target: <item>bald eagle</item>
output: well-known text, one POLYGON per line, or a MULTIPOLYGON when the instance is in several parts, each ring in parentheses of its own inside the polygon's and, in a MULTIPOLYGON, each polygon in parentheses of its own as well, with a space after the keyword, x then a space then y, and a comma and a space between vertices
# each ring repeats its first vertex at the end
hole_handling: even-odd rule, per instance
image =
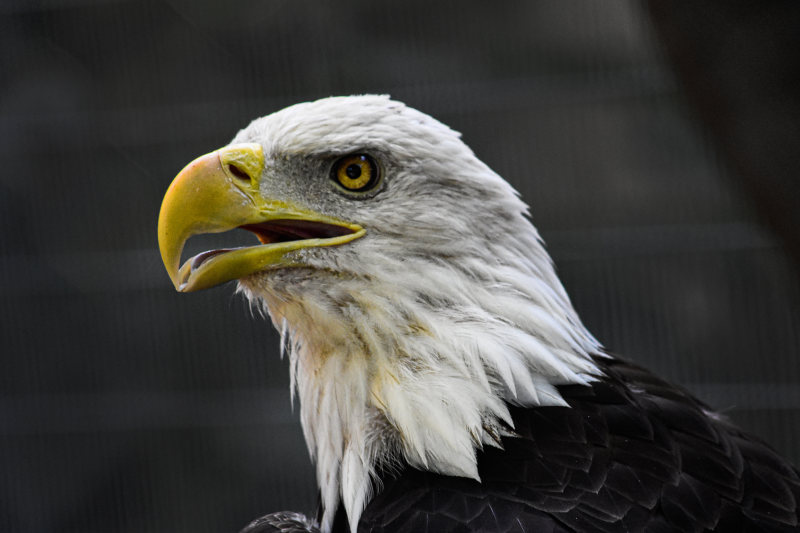
POLYGON ((463 532, 798 532, 799 473, 765 444, 742 431, 687 392, 626 361, 611 356, 581 323, 528 216, 528 209, 511 186, 477 158, 454 131, 429 116, 383 96, 334 97, 300 104, 257 119, 236 135, 231 144, 193 161, 178 174, 164 197, 157 228, 163 262, 177 290, 185 293, 238 279, 238 291, 266 311, 281 334, 290 362, 291 387, 299 399, 303 432, 316 470, 321 504, 316 518, 286 511, 256 519, 245 531, 463 532), (250 230, 261 242, 253 246, 205 251, 180 264, 184 243, 193 235, 237 229, 250 230))

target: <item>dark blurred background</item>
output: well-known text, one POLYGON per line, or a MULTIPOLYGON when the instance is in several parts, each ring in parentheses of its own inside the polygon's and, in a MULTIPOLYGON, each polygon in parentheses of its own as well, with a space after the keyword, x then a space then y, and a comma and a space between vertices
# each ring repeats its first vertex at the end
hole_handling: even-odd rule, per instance
POLYGON ((290 412, 287 365, 277 357, 278 335, 226 286, 186 296, 174 293, 156 250, 156 219, 162 195, 177 170, 197 156, 223 145, 251 119, 293 103, 334 94, 386 92, 458 129, 479 156, 520 190, 554 257, 563 280, 587 326, 612 350, 682 384, 800 463, 800 266, 799 146, 800 19, 797 2, 662 2, 566 0, 503 2, 405 0, 392 6, 366 0, 316 2, 265 0, 2 0, 0 12, 0 532, 233 532, 260 514, 281 509, 314 510, 315 484, 296 415, 290 412))

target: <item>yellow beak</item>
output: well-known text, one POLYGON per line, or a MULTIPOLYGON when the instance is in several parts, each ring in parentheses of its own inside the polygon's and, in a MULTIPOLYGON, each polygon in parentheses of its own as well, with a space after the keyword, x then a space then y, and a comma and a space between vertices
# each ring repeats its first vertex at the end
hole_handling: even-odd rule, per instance
POLYGON ((285 257, 289 252, 304 248, 344 244, 365 235, 365 230, 359 226, 295 206, 287 202, 263 197, 258 190, 265 162, 261 146, 257 144, 239 144, 228 146, 198 158, 185 167, 176 177, 165 194, 158 221, 158 237, 162 260, 177 291, 186 292, 207 288, 263 270, 297 265, 285 257), (180 267, 180 257, 186 242, 192 235, 223 232, 242 226, 257 234, 263 244, 249 247, 206 251, 191 258, 180 267))

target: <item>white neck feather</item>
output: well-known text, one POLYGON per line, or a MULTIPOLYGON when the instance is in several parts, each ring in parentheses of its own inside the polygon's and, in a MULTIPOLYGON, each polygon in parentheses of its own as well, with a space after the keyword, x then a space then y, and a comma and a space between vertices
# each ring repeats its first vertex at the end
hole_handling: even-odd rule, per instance
MULTIPOLYGON (((344 504, 353 532, 372 493, 376 468, 403 464, 444 474, 479 479, 475 452, 484 445, 499 446, 499 438, 514 429, 506 403, 527 406, 565 404, 555 386, 563 384, 586 384, 600 374, 589 355, 601 353, 601 347, 581 323, 571 305, 536 234, 528 224, 528 236, 490 246, 488 250, 446 261, 428 257, 387 258, 378 246, 359 249, 359 261, 371 265, 368 275, 338 274, 334 283, 330 273, 312 269, 267 272, 242 280, 239 289, 254 301, 263 301, 290 354, 292 386, 300 400, 303 431, 316 468, 323 506, 322 532, 329 532, 339 501, 344 504)), ((326 251, 317 249, 321 266, 326 251)), ((305 259, 313 266, 313 255, 305 259)))

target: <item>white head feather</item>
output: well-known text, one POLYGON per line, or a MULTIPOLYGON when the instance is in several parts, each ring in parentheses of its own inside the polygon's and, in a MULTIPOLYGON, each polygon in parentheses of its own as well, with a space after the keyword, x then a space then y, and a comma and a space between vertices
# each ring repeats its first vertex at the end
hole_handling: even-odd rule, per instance
POLYGON ((265 306, 289 350, 293 389, 299 397, 304 434, 315 465, 324 508, 321 530, 329 531, 339 501, 344 504, 353 532, 372 493, 376 467, 406 463, 421 469, 479 480, 475 452, 484 445, 500 446, 499 438, 514 428, 507 406, 565 405, 555 385, 588 383, 600 373, 590 357, 602 349, 577 316, 536 231, 527 218, 528 209, 511 186, 479 160, 454 131, 430 117, 382 95, 332 98, 296 105, 254 121, 232 141, 261 143, 267 160, 261 192, 361 225, 367 235, 340 247, 302 249, 295 254, 308 267, 266 271, 240 280, 240 292, 265 306), (350 153, 369 153, 379 162, 385 177, 375 193, 358 199, 341 192, 329 178, 331 161, 350 153))

